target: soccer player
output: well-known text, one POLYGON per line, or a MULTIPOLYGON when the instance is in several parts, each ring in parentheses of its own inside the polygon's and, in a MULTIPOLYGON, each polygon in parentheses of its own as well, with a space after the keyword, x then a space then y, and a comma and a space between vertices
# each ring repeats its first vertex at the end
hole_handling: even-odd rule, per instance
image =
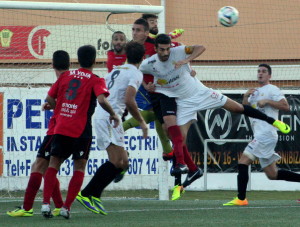
MULTIPOLYGON (((174 97, 170 97, 165 95, 161 92, 156 89, 156 93, 152 93, 151 97, 153 101, 154 111, 157 117, 160 121, 167 129, 170 136, 173 137, 172 140, 174 145, 175 159, 176 163, 172 170, 171 175, 175 176, 175 186, 173 189, 172 200, 177 200, 181 195, 184 191, 183 188, 189 185, 194 181, 202 176, 203 174, 202 170, 194 163, 190 156, 186 145, 180 129, 177 125, 176 117, 177 105, 174 97), (181 186, 181 174, 189 172, 187 179, 181 186)), ((202 54, 205 50, 203 46, 196 46, 191 52, 192 54, 190 60, 192 60, 202 54)), ((154 75, 152 71, 147 69, 147 66, 145 66, 144 61, 140 68, 142 72, 146 73, 150 73, 154 75)), ((187 64, 185 69, 188 76, 189 76, 190 80, 194 80, 194 77, 191 76, 191 67, 187 64)), ((162 85, 168 83, 167 79, 159 79, 157 82, 155 77, 154 82, 162 85)), ((164 37, 168 40, 171 48, 171 42, 170 38, 165 34, 164 37)), ((156 43, 155 48, 157 53, 161 52, 156 43)), ((154 62, 158 61, 152 57, 151 58, 154 62)), ((159 39, 162 35, 159 35, 155 42, 159 39)), ((156 73, 161 73, 155 69, 156 73)), ((172 69, 168 73, 172 74, 172 69)), ((172 89, 170 86, 168 89, 172 89)))
MULTIPOLYGON (((170 142, 167 136, 164 132, 160 123, 157 121, 153 112, 151 109, 152 107, 150 97, 147 92, 141 84, 141 86, 138 91, 136 98, 137 103, 139 108, 142 110, 141 113, 146 122, 147 123, 155 121, 156 126, 156 130, 162 144, 163 150, 167 153, 171 153, 172 149, 170 142)), ((112 42, 113 50, 108 51, 107 68, 110 73, 114 66, 123 65, 126 61, 125 48, 126 38, 124 33, 118 31, 112 34, 112 42)), ((154 46, 154 40, 148 37, 149 33, 148 25, 146 21, 142 19, 138 19, 133 25, 133 35, 132 33, 133 40, 138 42, 144 45, 146 49, 145 57, 149 57, 155 53, 154 46)), ((139 122, 133 117, 126 121, 124 117, 128 113, 126 109, 122 117, 123 125, 125 131, 131 128, 139 126, 139 122)), ((116 183, 122 180, 127 169, 125 169, 119 174, 118 174, 114 181, 116 183)))
MULTIPOLYGON (((222 205, 227 206, 239 206, 248 205, 248 201, 246 198, 246 190, 249 177, 248 174, 248 166, 257 159, 259 159, 261 167, 270 180, 283 180, 295 182, 300 182, 300 174, 295 173, 284 169, 278 169, 276 166, 276 162, 281 158, 274 150, 278 140, 277 130, 269 124, 264 121, 252 118, 250 118, 254 134, 254 139, 248 144, 238 162, 238 174, 237 178, 238 184, 238 196, 229 202, 222 205)), ((289 111, 289 104, 278 87, 271 84, 270 81, 272 73, 271 67, 267 64, 261 64, 258 66, 257 79, 259 87, 250 89, 244 94, 243 101, 243 105, 250 105, 259 111, 275 118, 278 118, 278 110, 289 111)))
MULTIPOLYGON (((192 122, 197 119, 197 111, 214 108, 223 108, 232 112, 244 114, 248 116, 266 121, 276 127, 281 131, 287 134, 290 130, 289 126, 282 122, 274 119, 273 117, 269 117, 265 114, 247 105, 242 105, 213 90, 205 86, 195 77, 190 77, 190 68, 188 63, 205 51, 205 47, 196 45, 194 46, 180 46, 175 48, 171 48, 171 40, 166 34, 160 34, 155 40, 156 54, 142 62, 140 69, 143 73, 148 73, 154 76, 155 91, 168 97, 172 97, 176 99, 177 107, 177 125, 179 125, 183 136, 183 146, 185 157, 189 157, 185 143, 188 130, 192 122)), ((176 110, 173 106, 162 103, 164 99, 160 99, 162 109, 161 110, 162 114, 156 114, 163 117, 163 121, 168 124, 165 113, 176 110)), ((184 185, 188 185, 195 180, 196 176, 200 174, 196 172, 189 170, 186 180, 184 185)), ((169 118, 170 122, 174 124, 174 114, 169 118)))
MULTIPOLYGON (((169 136, 173 144, 174 152, 173 152, 168 139, 161 126, 161 121, 157 119, 153 111, 148 111, 152 105, 154 101, 150 94, 154 92, 155 88, 153 84, 153 76, 149 74, 144 74, 144 78, 143 85, 139 90, 137 97, 137 102, 139 103, 146 102, 146 108, 140 107, 147 110, 142 112, 144 118, 147 123, 149 118, 150 120, 156 119, 156 128, 161 141, 164 153, 163 156, 164 160, 172 159, 175 155, 174 161, 175 165, 171 174, 175 176, 175 184, 181 184, 181 173, 186 173, 188 169, 184 159, 182 140, 182 136, 179 128, 176 124, 172 125, 168 131, 169 136)), ((146 54, 149 49, 147 56, 151 56, 156 52, 154 46, 154 39, 148 37, 149 32, 148 31, 147 25, 143 19, 139 19, 135 21, 132 29, 133 33, 133 39, 145 44, 146 50, 146 54)), ((135 121, 133 119, 129 119, 123 123, 124 128, 130 128, 134 126, 137 126, 135 121)), ((169 97, 165 97, 165 101, 169 107, 173 102, 173 106, 176 106, 175 99, 166 99, 169 97)), ((187 161, 190 168, 196 171, 200 171, 194 163, 187 161)), ((161 96, 157 96, 155 101, 156 109, 159 109, 160 104, 159 100, 161 96)), ((174 114, 171 110, 170 112, 165 112, 169 115, 174 114)), ((176 43, 175 46, 180 44, 176 43)))
MULTIPOLYGON (((97 106, 94 122, 97 135, 97 144, 100 149, 106 149, 109 160, 98 168, 98 169, 93 177, 84 189, 80 192, 76 198, 87 210, 95 213, 99 213, 103 215, 107 214, 100 199, 103 191, 115 178, 117 174, 124 169, 128 169, 128 155, 124 148, 124 133, 122 125, 114 129, 108 119, 104 111, 101 107, 97 106)), ((112 106, 114 111, 121 117, 126 107, 129 112, 139 123, 143 133, 143 137, 146 138, 148 133, 148 129, 146 124, 138 109, 135 99, 136 93, 143 80, 143 75, 138 69, 139 66, 144 56, 145 50, 143 45, 132 41, 127 44, 126 48, 127 64, 121 66, 115 67, 112 72, 105 76, 106 83, 111 94, 108 99, 112 106)))
MULTIPOLYGON (((53 131, 55 124, 55 119, 53 115, 49 121, 49 127, 45 137, 38 151, 36 159, 32 165, 31 169, 31 173, 25 193, 24 198, 23 205, 12 211, 7 212, 8 215, 14 217, 29 217, 33 216, 33 206, 34 200, 42 182, 42 178, 49 164, 51 144, 53 139, 53 131)), ((70 64, 70 58, 67 52, 62 50, 58 50, 53 53, 52 66, 55 72, 57 79, 63 73, 69 70, 70 64)), ((60 184, 57 178, 55 178, 54 188, 52 196, 54 203, 56 208, 52 212, 52 216, 60 216, 60 209, 63 204, 61 193, 59 188, 60 184)), ((49 103, 45 103, 42 107, 43 110, 47 109, 49 103)))
POLYGON ((119 119, 106 99, 109 93, 106 87, 104 79, 100 78, 94 74, 92 72, 96 57, 96 50, 94 46, 87 45, 79 48, 77 52, 80 68, 76 70, 68 71, 61 75, 49 91, 46 100, 53 109, 54 107, 55 121, 54 136, 51 149, 49 166, 45 174, 44 180, 43 203, 41 211, 43 216, 47 218, 51 217, 50 198, 53 192, 55 179, 62 162, 73 153, 74 165, 74 172, 69 184, 67 196, 65 201, 59 213, 67 220, 70 216, 70 208, 76 196, 80 190, 83 181, 86 163, 88 158, 92 139, 92 131, 91 118, 95 108, 97 99, 104 110, 109 113, 108 118, 115 123, 116 128, 119 123, 119 119))
POLYGON ((113 33, 112 38, 111 45, 112 43, 112 49, 107 52, 107 66, 108 72, 111 72, 115 66, 118 66, 124 64, 126 61, 125 47, 127 42, 126 39, 126 37, 124 33, 120 31, 117 31, 113 33))
MULTIPOLYGON (((146 123, 151 123, 149 122, 155 121, 155 126, 156 130, 161 142, 164 153, 170 153, 172 150, 169 139, 165 133, 160 123, 156 118, 154 113, 152 110, 152 105, 150 96, 148 92, 153 90, 153 84, 152 86, 153 76, 144 74, 143 86, 140 86, 136 96, 136 99, 139 109, 142 109, 141 113, 146 123)), ((141 18, 135 21, 132 28, 132 35, 133 41, 139 42, 139 43, 144 45, 145 49, 145 59, 155 54, 154 41, 153 39, 149 37, 149 25, 145 19, 141 18)), ((125 131, 129 129, 140 125, 138 123, 134 118, 131 118, 122 123, 125 131)))

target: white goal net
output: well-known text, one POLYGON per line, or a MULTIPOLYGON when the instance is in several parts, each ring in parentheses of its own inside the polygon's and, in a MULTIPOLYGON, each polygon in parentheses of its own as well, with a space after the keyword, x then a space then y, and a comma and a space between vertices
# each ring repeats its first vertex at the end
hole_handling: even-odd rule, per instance
MULTIPOLYGON (((64 50, 68 52, 72 60, 71 68, 78 68, 77 57, 77 50, 80 46, 88 44, 95 46, 97 50, 97 64, 94 72, 100 76, 104 76, 107 72, 106 65, 107 51, 111 49, 111 38, 113 31, 123 31, 126 35, 128 40, 131 40, 131 33, 132 23, 144 13, 152 13, 160 15, 160 25, 162 32, 164 27, 164 7, 159 4, 153 5, 144 2, 134 1, 138 4, 122 4, 124 1, 106 1, 115 4, 74 3, 18 2, 8 1, 0 1, 0 13, 3 19, 0 28, 0 82, 1 134, 0 169, 0 189, 3 195, 13 195, 15 191, 25 190, 30 173, 31 165, 35 159, 37 152, 46 133, 52 112, 48 111, 41 111, 41 107, 50 85, 55 82, 56 77, 51 65, 52 54, 57 50, 64 50)), ((144 189, 157 190, 157 195, 159 190, 158 172, 161 155, 158 154, 158 140, 154 128, 154 124, 150 123, 150 136, 146 139, 142 139, 142 135, 139 129, 129 130, 125 137, 125 145, 130 154, 130 166, 123 181, 117 184, 111 184, 108 189, 125 190, 137 190, 144 189)), ((87 162, 85 184, 93 176, 99 166, 107 160, 107 153, 98 149, 94 138, 91 149, 90 158, 87 162)), ((62 190, 67 189, 68 182, 73 173, 73 161, 69 159, 63 163, 59 173, 62 190)))

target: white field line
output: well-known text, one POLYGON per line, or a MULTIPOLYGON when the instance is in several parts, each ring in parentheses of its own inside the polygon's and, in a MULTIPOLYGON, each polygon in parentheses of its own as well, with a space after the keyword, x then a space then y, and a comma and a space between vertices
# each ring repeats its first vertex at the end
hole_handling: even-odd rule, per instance
MULTIPOLYGON (((284 209, 291 208, 299 208, 300 206, 300 205, 283 205, 281 206, 262 206, 256 207, 258 206, 253 207, 249 206, 245 206, 239 207, 240 206, 220 207, 211 207, 206 208, 202 207, 196 208, 176 208, 156 209, 136 209, 116 210, 107 210, 108 213, 121 213, 140 212, 147 212, 173 211, 182 211, 209 210, 220 210, 229 209, 233 210, 242 209, 279 209, 286 208, 284 209)), ((91 213, 83 208, 82 211, 78 212, 78 211, 71 212, 72 214, 83 213, 91 213)), ((8 214, 5 213, 0 213, 0 216, 4 216, 8 214)), ((41 214, 37 212, 36 212, 33 214, 41 214)))

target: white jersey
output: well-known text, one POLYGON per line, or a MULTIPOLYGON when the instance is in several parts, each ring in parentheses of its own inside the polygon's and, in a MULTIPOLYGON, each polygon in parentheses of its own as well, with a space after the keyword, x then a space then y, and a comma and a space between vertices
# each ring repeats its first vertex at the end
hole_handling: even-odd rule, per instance
MULTIPOLYGON (((270 106, 271 105, 266 105, 265 107, 261 108, 257 106, 257 102, 264 99, 272 100, 277 102, 285 98, 284 96, 278 87, 270 84, 264 86, 257 89, 248 99, 248 101, 253 108, 258 109, 258 110, 275 119, 278 119, 278 116, 279 110, 270 106)), ((273 140, 278 138, 277 129, 268 123, 264 121, 258 119, 250 118, 250 119, 254 133, 254 137, 258 140, 263 141, 273 140)))
POLYGON ((203 90, 203 94, 208 88, 201 83, 197 78, 190 75, 191 69, 188 63, 176 69, 175 68, 175 63, 179 61, 183 60, 187 58, 187 54, 185 52, 185 46, 178 46, 180 47, 170 48, 170 55, 168 60, 164 62, 160 61, 158 55, 156 54, 144 60, 139 68, 142 72, 146 74, 150 74, 154 76, 155 92, 161 93, 169 97, 182 98, 187 98, 194 94, 196 91, 203 90))
MULTIPOLYGON (((137 91, 142 83, 143 78, 143 74, 134 65, 128 64, 123 65, 115 67, 113 71, 106 75, 105 78, 106 84, 110 94, 107 98, 112 107, 114 111, 117 115, 122 116, 126 107, 125 102, 125 94, 128 86, 133 86, 137 91)), ((94 118, 97 119, 106 119, 109 115, 98 103, 95 111, 94 118)))

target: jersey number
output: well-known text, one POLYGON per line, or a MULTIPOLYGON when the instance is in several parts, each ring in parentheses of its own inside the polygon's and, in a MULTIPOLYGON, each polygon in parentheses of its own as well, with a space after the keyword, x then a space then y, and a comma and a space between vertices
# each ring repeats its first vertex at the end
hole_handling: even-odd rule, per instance
POLYGON ((115 82, 115 79, 119 76, 120 72, 120 70, 117 70, 113 72, 111 76, 111 80, 108 84, 108 89, 111 89, 113 86, 115 82))
POLYGON ((77 90, 80 86, 81 85, 81 81, 76 79, 72 79, 69 83, 68 89, 66 91, 66 98, 67 100, 71 100, 75 99, 77 94, 77 90))

